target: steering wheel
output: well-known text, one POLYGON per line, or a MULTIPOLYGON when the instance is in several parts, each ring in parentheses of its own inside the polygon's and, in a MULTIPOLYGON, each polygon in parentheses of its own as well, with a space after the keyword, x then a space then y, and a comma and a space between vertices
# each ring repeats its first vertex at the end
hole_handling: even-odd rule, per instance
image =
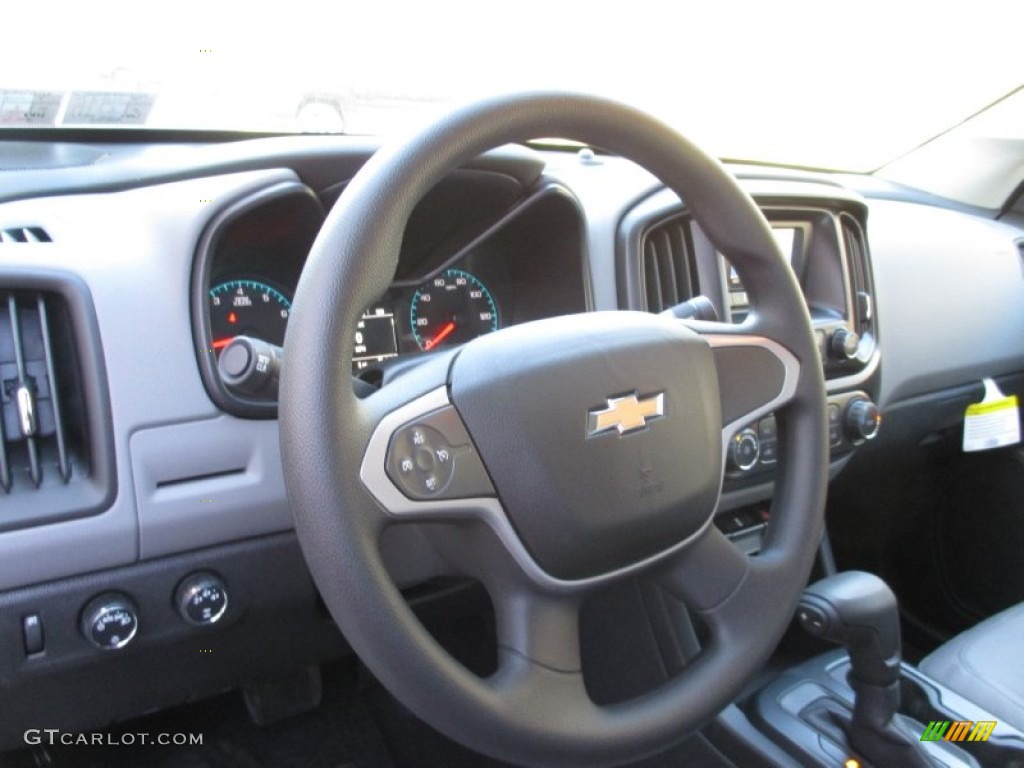
POLYGON ((492 99, 457 111, 409 139, 378 151, 353 178, 318 234, 301 277, 287 331, 280 403, 281 443, 286 484, 300 544, 327 607, 361 660, 398 699, 439 730, 483 753, 520 764, 614 765, 668 748, 726 706, 766 660, 784 632, 807 579, 822 529, 828 458, 824 384, 809 316, 796 281, 759 210, 723 167, 665 124, 623 104, 579 94, 528 94, 492 99), (563 136, 614 151, 644 166, 679 194, 712 242, 738 270, 753 307, 744 324, 696 323, 633 312, 596 312, 534 322, 495 331, 448 353, 438 353, 368 397, 355 396, 350 376, 354 334, 362 311, 387 290, 395 272, 405 225, 416 203, 446 174, 492 147, 542 136, 563 136), (640 697, 612 705, 596 705, 587 695, 581 670, 578 619, 581 602, 592 590, 641 572, 657 579, 702 619, 710 634, 699 655, 681 674, 640 697), (494 606, 500 660, 493 676, 479 678, 448 655, 417 620, 387 573, 380 548, 385 529, 415 523, 457 568, 484 583, 494 606), (778 413, 779 461, 771 518, 760 555, 743 555, 711 523, 722 489, 727 442, 738 428, 771 411, 778 413))

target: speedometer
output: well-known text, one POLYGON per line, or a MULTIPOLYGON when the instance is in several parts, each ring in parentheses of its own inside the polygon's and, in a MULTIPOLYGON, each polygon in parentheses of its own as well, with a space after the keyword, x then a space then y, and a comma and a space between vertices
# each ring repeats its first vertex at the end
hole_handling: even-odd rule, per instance
POLYGON ((442 344, 459 344, 498 329, 499 325, 498 309, 491 292, 476 276, 460 269, 446 269, 416 291, 412 298, 410 308, 410 322, 415 340, 422 350, 428 351, 442 344))
POLYGON ((212 347, 217 353, 237 336, 246 335, 282 346, 291 305, 289 299, 279 291, 261 281, 248 279, 236 279, 216 284, 209 292, 212 347))

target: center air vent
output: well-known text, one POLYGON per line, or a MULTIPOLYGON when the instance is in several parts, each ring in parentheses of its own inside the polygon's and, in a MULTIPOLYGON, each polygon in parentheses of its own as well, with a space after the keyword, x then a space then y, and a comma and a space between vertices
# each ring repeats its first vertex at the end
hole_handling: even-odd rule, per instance
POLYGON ((688 221, 682 217, 676 217, 660 224, 645 232, 641 238, 642 268, 642 281, 647 311, 660 312, 694 296, 691 263, 692 251, 688 221))
POLYGON ((99 348, 91 308, 76 285, 68 283, 52 287, 38 285, 8 286, 0 282, 0 531, 94 513, 112 499, 113 477, 110 450, 109 410, 97 354, 99 348))

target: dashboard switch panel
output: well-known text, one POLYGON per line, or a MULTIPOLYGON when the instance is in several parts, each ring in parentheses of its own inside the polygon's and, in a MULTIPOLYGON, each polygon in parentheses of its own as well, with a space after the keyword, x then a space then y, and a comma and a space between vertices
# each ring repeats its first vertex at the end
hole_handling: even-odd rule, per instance
POLYGON ((463 498, 494 495, 495 491, 465 428, 452 406, 446 406, 398 429, 391 438, 386 461, 386 471, 391 480, 409 498, 418 500, 463 498))

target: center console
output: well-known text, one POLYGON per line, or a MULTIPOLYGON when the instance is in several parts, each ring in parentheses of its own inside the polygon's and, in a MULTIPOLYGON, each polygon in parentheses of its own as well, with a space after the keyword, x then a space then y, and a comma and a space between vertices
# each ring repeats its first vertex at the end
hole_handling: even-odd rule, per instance
POLYGON ((827 577, 808 587, 797 610, 797 621, 812 635, 843 645, 846 649, 815 658, 785 672, 756 696, 751 705, 751 716, 764 732, 803 764, 817 766, 900 766, 906 768, 1024 765, 1024 734, 902 662, 899 615, 895 597, 884 581, 869 573, 849 571, 827 577))
MULTIPOLYGON (((860 756, 850 743, 847 731, 854 707, 854 692, 849 682, 850 662, 845 650, 836 650, 789 669, 759 693, 750 706, 749 717, 759 728, 801 763, 810 766, 873 765, 860 756)), ((899 681, 900 705, 896 717, 906 729, 915 734, 932 765, 951 768, 965 766, 1003 766, 1024 765, 1024 735, 985 710, 924 675, 913 666, 901 664, 899 681)))

